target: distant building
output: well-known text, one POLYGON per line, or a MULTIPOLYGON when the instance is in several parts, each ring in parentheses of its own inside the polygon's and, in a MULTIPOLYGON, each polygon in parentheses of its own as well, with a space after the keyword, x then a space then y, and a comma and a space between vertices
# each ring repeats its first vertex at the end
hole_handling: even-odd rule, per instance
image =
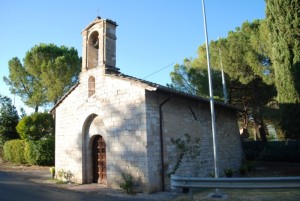
MULTIPOLYGON (((176 162, 175 146, 171 143, 171 139, 182 138, 187 132, 193 139, 200 138, 200 155, 199 162, 196 166, 184 159, 176 174, 193 176, 196 174, 200 176, 207 176, 214 171, 210 108, 209 100, 179 92, 163 86, 122 74, 116 66, 116 23, 107 19, 102 19, 98 17, 82 31, 83 42, 82 47, 82 71, 80 75, 80 81, 50 110, 55 116, 55 162, 56 172, 61 170, 69 171, 73 174, 72 181, 80 183, 99 183, 117 189, 122 181, 122 173, 130 174, 135 178, 140 178, 140 189, 146 192, 152 192, 170 189, 170 183, 169 174, 174 167, 176 162)), ((215 102, 219 164, 220 174, 227 168, 238 169, 242 159, 242 149, 236 115, 236 108, 226 104, 215 102)))

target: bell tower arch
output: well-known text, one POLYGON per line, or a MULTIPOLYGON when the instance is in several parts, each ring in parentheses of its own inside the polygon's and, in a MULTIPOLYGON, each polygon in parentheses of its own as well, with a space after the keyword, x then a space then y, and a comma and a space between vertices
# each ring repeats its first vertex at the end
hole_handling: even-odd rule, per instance
POLYGON ((116 66, 116 29, 117 25, 114 21, 107 19, 102 19, 99 16, 83 30, 81 34, 83 39, 82 47, 82 72, 86 71, 93 68, 103 68, 105 73, 113 72, 117 72, 120 70, 116 66))

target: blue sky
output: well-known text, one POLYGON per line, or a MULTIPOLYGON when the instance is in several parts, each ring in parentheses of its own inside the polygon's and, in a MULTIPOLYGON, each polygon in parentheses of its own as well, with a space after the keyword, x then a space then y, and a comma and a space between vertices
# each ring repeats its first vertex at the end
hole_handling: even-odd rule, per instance
MULTIPOLYGON (((76 48, 81 57, 81 32, 98 14, 103 18, 110 19, 117 22, 117 66, 123 73, 164 85, 171 82, 169 74, 175 63, 182 63, 184 58, 195 57, 199 45, 205 43, 202 12, 202 0, 71 0, 3 0, 0 7, 0 23, 1 27, 0 34, 0 94, 7 96, 14 100, 17 108, 23 105, 20 99, 10 94, 8 87, 3 81, 3 76, 8 76, 8 61, 14 57, 23 60, 25 53, 38 43, 53 43, 59 46, 63 45, 76 48), (164 67, 166 68, 151 76, 147 76, 164 67)), ((261 19, 265 17, 265 0, 205 0, 208 34, 209 40, 215 40, 219 37, 226 37, 228 32, 233 30, 247 20, 261 19)), ((34 110, 25 108, 28 113, 34 110)))

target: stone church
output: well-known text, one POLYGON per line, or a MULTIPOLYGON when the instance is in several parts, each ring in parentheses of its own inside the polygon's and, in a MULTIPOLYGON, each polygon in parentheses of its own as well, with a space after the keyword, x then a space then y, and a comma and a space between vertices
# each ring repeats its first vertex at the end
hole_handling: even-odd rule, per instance
MULTIPOLYGON (((82 67, 78 83, 58 101, 51 111, 55 116, 55 164, 56 172, 63 171, 72 173, 71 180, 78 183, 97 183, 117 189, 123 181, 122 174, 131 175, 134 179, 139 180, 139 188, 145 192, 161 191, 170 189, 170 174, 176 165, 177 149, 171 139, 184 139, 184 135, 188 134, 192 141, 199 138, 200 153, 196 164, 191 161, 183 160, 176 172, 177 175, 194 176, 207 176, 214 171, 210 108, 209 100, 204 98, 187 94, 153 83, 130 76, 122 74, 116 66, 116 30, 117 24, 113 20, 97 18, 82 31, 82 67)), ((237 108, 220 102, 215 102, 218 156, 218 164, 221 175, 225 168, 238 169, 242 159, 242 149, 236 115, 237 108)))

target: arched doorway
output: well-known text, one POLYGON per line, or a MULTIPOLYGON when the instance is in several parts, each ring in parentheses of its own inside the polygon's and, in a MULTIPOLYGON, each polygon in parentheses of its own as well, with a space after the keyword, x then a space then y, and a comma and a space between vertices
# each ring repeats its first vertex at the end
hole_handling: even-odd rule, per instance
POLYGON ((107 184, 106 169, 106 145, 104 140, 102 136, 100 135, 96 135, 93 140, 92 145, 92 163, 93 179, 93 183, 107 184))

